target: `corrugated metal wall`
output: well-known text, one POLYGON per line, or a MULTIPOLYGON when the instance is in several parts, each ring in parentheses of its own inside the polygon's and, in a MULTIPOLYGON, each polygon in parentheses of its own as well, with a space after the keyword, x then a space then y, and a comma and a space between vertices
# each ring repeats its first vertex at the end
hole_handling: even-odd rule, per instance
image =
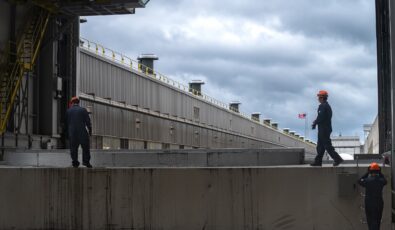
POLYGON ((314 152, 314 145, 310 144, 269 127, 245 118, 240 115, 206 101, 200 97, 186 92, 138 72, 133 71, 87 51, 80 50, 80 71, 79 87, 83 105, 91 110, 94 129, 94 134, 101 136, 107 136, 128 139, 142 140, 188 146, 210 148, 255 148, 276 146, 299 147, 305 147, 307 152, 314 152), (162 115, 162 117, 155 116, 130 109, 124 109, 120 106, 113 106, 102 101, 113 101, 143 109, 162 115), (194 107, 199 108, 199 116, 194 115, 194 107), (94 97, 84 99, 83 95, 94 95, 94 97), (97 97, 102 99, 100 103, 96 102, 97 97))

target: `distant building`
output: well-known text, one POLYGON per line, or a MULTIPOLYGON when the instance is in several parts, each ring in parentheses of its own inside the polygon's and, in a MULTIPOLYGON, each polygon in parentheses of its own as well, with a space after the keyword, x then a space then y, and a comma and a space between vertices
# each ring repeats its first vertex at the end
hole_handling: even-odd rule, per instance
POLYGON ((358 136, 340 136, 342 135, 338 136, 331 137, 332 139, 332 143, 336 150, 339 154, 346 154, 351 156, 355 154, 360 154, 361 152, 361 148, 360 137, 358 136))
POLYGON ((378 118, 377 115, 372 125, 364 125, 365 139, 363 150, 364 153, 374 154, 378 154, 379 152, 379 133, 378 122, 378 118))

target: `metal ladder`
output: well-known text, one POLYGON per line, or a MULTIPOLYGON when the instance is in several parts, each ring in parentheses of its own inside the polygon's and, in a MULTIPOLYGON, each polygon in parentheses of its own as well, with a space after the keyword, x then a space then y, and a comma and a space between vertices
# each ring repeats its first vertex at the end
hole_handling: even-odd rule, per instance
POLYGON ((32 72, 37 58, 44 35, 49 21, 50 13, 44 10, 36 10, 28 19, 27 25, 24 29, 23 33, 18 40, 17 44, 10 43, 10 46, 16 46, 16 53, 9 53, 5 55, 15 56, 14 60, 9 59, 5 61, 7 62, 2 64, 2 68, 0 74, 0 134, 3 134, 6 130, 8 121, 9 121, 15 109, 14 103, 21 93, 22 93, 20 89, 22 84, 23 78, 32 72))

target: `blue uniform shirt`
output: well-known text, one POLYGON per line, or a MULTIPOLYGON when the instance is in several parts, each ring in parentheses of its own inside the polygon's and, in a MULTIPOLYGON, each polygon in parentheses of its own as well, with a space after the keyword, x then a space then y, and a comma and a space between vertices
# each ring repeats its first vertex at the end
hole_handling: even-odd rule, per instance
POLYGON ((68 134, 70 138, 75 137, 84 137, 88 135, 87 128, 88 130, 90 135, 92 132, 92 127, 90 118, 88 113, 86 109, 76 104, 73 105, 73 106, 68 109, 66 114, 67 128, 68 134))
POLYGON ((318 128, 319 132, 323 132, 322 131, 330 133, 332 132, 332 126, 331 121, 332 115, 332 111, 331 107, 328 102, 324 102, 319 105, 317 113, 318 113, 316 120, 314 121, 314 125, 318 125, 318 128))

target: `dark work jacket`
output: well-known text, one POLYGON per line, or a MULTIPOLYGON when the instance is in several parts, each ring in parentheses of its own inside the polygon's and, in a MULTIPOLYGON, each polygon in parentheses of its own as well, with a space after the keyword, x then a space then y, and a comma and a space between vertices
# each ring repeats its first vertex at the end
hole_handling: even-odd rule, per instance
POLYGON ((86 109, 78 105, 74 105, 68 109, 66 114, 67 128, 68 134, 70 139, 73 138, 83 138, 88 136, 87 127, 90 135, 92 131, 91 121, 88 113, 86 109))
POLYGON ((330 134, 332 131, 332 126, 331 122, 332 114, 332 110, 328 102, 324 102, 319 105, 317 113, 318 113, 316 120, 314 122, 315 125, 318 125, 318 130, 319 134, 321 133, 326 134, 330 134))
POLYGON ((379 205, 383 203, 383 199, 382 194, 383 188, 387 183, 386 179, 384 178, 383 174, 379 173, 374 176, 369 174, 370 173, 366 173, 365 175, 360 178, 359 183, 362 186, 366 188, 365 197, 365 203, 368 204, 375 205, 375 204, 379 205))

